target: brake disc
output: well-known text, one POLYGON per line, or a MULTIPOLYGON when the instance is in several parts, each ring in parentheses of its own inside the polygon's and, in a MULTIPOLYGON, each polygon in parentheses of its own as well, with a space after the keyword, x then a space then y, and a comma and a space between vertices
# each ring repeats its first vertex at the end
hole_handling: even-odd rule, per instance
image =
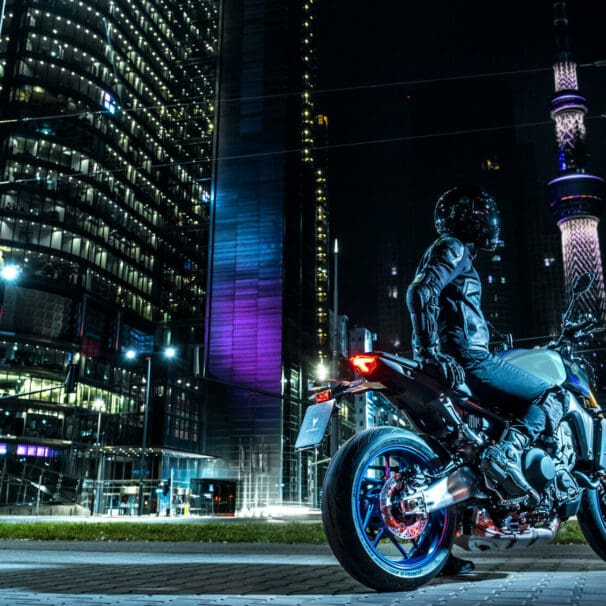
POLYGON ((428 521, 424 500, 421 493, 417 492, 410 496, 402 495, 406 490, 401 478, 400 474, 394 474, 386 481, 380 493, 380 510, 385 525, 392 534, 402 539, 415 539, 421 535, 428 521))

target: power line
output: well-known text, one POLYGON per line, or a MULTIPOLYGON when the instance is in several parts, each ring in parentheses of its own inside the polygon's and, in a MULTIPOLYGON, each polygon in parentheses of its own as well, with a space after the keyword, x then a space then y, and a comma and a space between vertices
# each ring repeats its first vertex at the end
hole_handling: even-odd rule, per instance
MULTIPOLYGON (((273 151, 229 155, 209 158, 186 160, 179 162, 166 162, 134 167, 134 170, 148 170, 152 168, 160 168, 174 166, 190 166, 225 161, 254 159, 300 153, 305 149, 318 152, 372 145, 395 143, 403 143, 418 140, 495 132, 511 129, 540 127, 554 124, 550 120, 536 122, 516 123, 491 127, 482 127, 474 129, 464 129, 423 134, 379 139, 371 139, 360 141, 290 149, 280 149, 273 151)), ((94 177, 98 175, 119 173, 127 170, 127 168, 117 168, 113 169, 102 169, 92 172, 67 173, 58 177, 94 177)), ((41 177, 31 177, 31 178, 0 181, 0 185, 19 184, 41 181, 41 177)), ((594 116, 586 117, 586 120, 601 118, 606 118, 606 113, 594 116)), ((60 167, 51 170, 58 171, 60 167)))
MULTIPOLYGON (((533 74, 552 70, 551 66, 525 69, 471 74, 465 74, 381 83, 374 83, 327 88, 307 91, 311 96, 316 95, 345 92, 412 86, 445 82, 533 74)), ((41 120, 48 120, 77 117, 83 117, 91 115, 107 114, 107 110, 99 110, 95 111, 85 110, 85 111, 66 114, 54 114, 43 116, 32 116, 0 120, 0 124, 13 124, 41 120)), ((200 100, 208 98, 204 95, 189 97, 184 97, 192 100, 185 102, 179 102, 163 104, 143 105, 133 108, 120 107, 120 112, 127 114, 133 112, 166 108, 188 107, 197 104, 200 100)), ((294 91, 290 92, 278 93, 241 97, 231 97, 218 100, 218 105, 227 103, 246 102, 283 98, 293 96, 301 96, 304 91, 294 91)), ((592 67, 606 67, 606 61, 599 60, 589 63, 579 64, 577 68, 592 67)))

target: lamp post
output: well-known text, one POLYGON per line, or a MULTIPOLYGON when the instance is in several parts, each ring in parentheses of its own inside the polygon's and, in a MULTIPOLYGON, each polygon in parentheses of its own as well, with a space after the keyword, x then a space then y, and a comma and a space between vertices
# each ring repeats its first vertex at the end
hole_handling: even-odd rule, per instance
MULTIPOLYGON (((144 482, 146 470, 146 461, 147 439, 149 418, 151 383, 152 361, 152 353, 145 354, 146 366, 146 383, 144 405, 143 430, 140 461, 140 477, 139 492, 138 515, 143 515, 144 497, 144 482)), ((163 351, 163 355, 167 358, 173 358, 176 354, 176 350, 172 347, 168 347, 163 351)), ((126 357, 131 360, 137 358, 137 352, 130 350, 126 352, 126 357)))
POLYGON ((95 492, 94 511, 97 514, 102 513, 102 499, 103 473, 104 461, 101 444, 101 427, 102 413, 105 409, 105 401, 98 399, 92 404, 98 413, 97 424, 96 442, 97 452, 97 472, 95 492))
MULTIPOLYGON (((338 309, 339 300, 338 289, 338 258, 339 252, 338 241, 335 237, 334 244, 334 258, 333 305, 333 338, 332 369, 333 377, 338 379, 339 371, 339 340, 340 332, 339 328, 338 309)), ((331 419, 330 432, 330 456, 332 457, 336 454, 339 443, 339 435, 340 431, 339 424, 339 408, 337 408, 331 419)))

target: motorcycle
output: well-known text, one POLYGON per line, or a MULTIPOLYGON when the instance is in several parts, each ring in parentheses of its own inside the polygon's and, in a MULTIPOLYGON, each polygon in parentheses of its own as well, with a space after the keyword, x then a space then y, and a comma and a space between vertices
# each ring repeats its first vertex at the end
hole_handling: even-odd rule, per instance
POLYGON ((334 455, 324 478, 321 509, 324 528, 331 550, 345 570, 362 584, 379 591, 409 591, 426 583, 440 573, 454 544, 470 551, 503 550, 526 547, 553 540, 562 522, 576 515, 584 537, 597 555, 606 561, 606 418, 590 387, 589 368, 576 352, 578 345, 587 339, 597 322, 587 313, 571 318, 580 296, 590 288, 595 275, 585 274, 576 280, 557 341, 532 349, 507 349, 499 353, 505 360, 565 389, 568 401, 566 412, 554 436, 539 438, 523 455, 523 470, 530 485, 540 494, 540 503, 529 505, 526 497, 508 498, 479 470, 482 451, 497 440, 513 419, 506 410, 485 407, 463 386, 448 390, 428 368, 424 369, 415 361, 380 351, 356 356, 350 360, 357 373, 357 379, 331 382, 314 390, 295 447, 298 451, 317 447, 321 443, 330 419, 344 397, 370 390, 379 392, 407 415, 413 428, 376 427, 359 432, 342 445, 334 455))

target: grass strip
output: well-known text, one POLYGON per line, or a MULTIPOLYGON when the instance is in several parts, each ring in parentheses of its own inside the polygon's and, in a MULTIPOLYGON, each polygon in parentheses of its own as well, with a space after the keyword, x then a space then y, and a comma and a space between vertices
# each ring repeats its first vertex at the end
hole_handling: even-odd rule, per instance
POLYGON ((282 524, 258 523, 248 523, 194 522, 177 524, 112 522, 41 522, 23 523, 1 522, 0 527, 0 539, 99 541, 164 541, 221 542, 309 544, 325 544, 325 537, 321 524, 291 522, 282 524))
POLYGON ((554 542, 558 544, 582 544, 587 543, 576 520, 572 519, 565 522, 561 525, 554 542))
MULTIPOLYGON (((301 523, 297 522, 279 523, 254 522, 250 523, 194 522, 177 524, 113 522, 33 522, 23 523, 0 522, 0 540, 49 540, 100 541, 166 541, 177 542, 186 541, 197 542, 315 544, 324 544, 326 540, 321 523, 301 523)), ((555 539, 555 544, 586 543, 576 521, 572 520, 563 524, 555 539)))

